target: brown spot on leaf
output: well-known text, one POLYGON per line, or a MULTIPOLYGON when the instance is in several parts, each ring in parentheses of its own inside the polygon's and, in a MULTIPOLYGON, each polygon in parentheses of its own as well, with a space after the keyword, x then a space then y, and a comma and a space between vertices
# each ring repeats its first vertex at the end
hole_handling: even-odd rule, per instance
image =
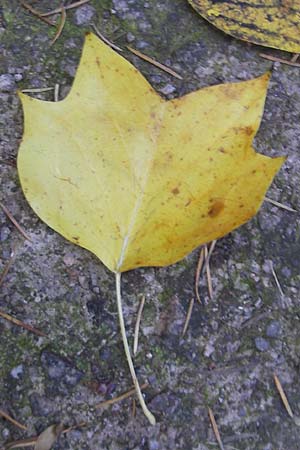
POLYGON ((218 216, 224 208, 224 202, 221 200, 216 200, 212 205, 208 212, 208 215, 213 218, 214 217, 218 216))
POLYGON ((173 195, 178 195, 180 193, 180 189, 179 191, 178 187, 176 187, 171 190, 171 191, 173 195))

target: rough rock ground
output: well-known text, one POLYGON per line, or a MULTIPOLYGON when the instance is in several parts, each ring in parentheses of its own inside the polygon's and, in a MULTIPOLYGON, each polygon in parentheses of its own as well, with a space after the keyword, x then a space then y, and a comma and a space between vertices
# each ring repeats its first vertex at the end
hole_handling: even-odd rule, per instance
MULTIPOLYGON (((208 304, 204 307, 195 307, 186 337, 181 336, 189 301, 193 294, 193 282, 198 250, 176 265, 162 269, 146 268, 127 273, 124 278, 125 315, 129 337, 132 337, 139 295, 145 293, 147 300, 142 319, 139 350, 135 362, 140 380, 149 380, 150 386, 145 393, 147 402, 159 421, 155 427, 150 427, 138 407, 136 417, 132 417, 132 398, 95 412, 93 405, 127 390, 131 385, 117 322, 113 276, 89 253, 72 245, 41 223, 24 199, 14 164, 22 132, 22 113, 15 89, 52 87, 59 82, 61 98, 65 96, 71 85, 79 58, 85 32, 95 24, 108 39, 123 47, 129 44, 178 71, 184 77, 182 82, 142 61, 125 50, 124 55, 138 67, 156 89, 170 99, 204 86, 254 77, 271 68, 271 63, 259 57, 262 48, 234 40, 215 29, 199 17, 184 0, 154 0, 147 2, 128 0, 96 0, 68 12, 63 33, 54 45, 49 45, 56 31, 28 12, 15 0, 4 0, 0 7, 1 71, 0 76, 1 146, 0 151, 1 199, 31 237, 31 243, 23 238, 0 209, 0 268, 4 268, 12 249, 16 246, 16 258, 1 288, 0 309, 44 331, 48 337, 39 337, 0 318, 0 408, 28 426, 27 432, 23 432, 0 418, 0 439, 3 443, 37 434, 53 423, 63 422, 69 426, 86 420, 88 427, 76 429, 60 438, 54 449, 165 450, 204 450, 217 448, 207 413, 208 406, 214 411, 226 450, 300 450, 299 429, 288 416, 274 387, 273 372, 279 376, 295 413, 300 414, 299 366, 300 362, 299 311, 300 224, 298 215, 265 203, 257 216, 249 223, 218 242, 211 263, 215 299, 208 302, 206 286, 203 281, 201 291, 208 304), (272 261, 283 290, 282 297, 271 273, 272 261)), ((287 160, 267 195, 300 211, 299 189, 300 93, 299 69, 275 63, 262 125, 256 139, 256 149, 268 155, 288 155, 287 160)), ((30 3, 41 12, 59 6, 61 1, 30 3)), ((35 96, 49 100, 53 100, 53 90, 35 96)), ((267 50, 271 54, 290 57, 278 51, 267 50)))

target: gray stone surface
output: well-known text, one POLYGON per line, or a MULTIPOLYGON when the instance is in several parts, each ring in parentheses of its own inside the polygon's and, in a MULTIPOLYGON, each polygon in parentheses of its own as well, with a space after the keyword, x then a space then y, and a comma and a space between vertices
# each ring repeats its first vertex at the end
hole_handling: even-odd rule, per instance
MULTIPOLYGON (((145 392, 146 401, 156 414, 158 423, 154 428, 149 425, 138 407, 136 417, 132 417, 132 400, 128 399, 106 408, 96 410, 93 405, 128 390, 131 383, 117 323, 113 275, 90 253, 69 243, 39 220, 24 199, 15 167, 16 156, 23 129, 22 111, 15 89, 54 87, 55 82, 60 85, 60 99, 69 91, 79 59, 85 31, 91 30, 93 21, 107 38, 124 48, 124 54, 161 93, 170 85, 165 94, 171 97, 178 97, 201 87, 255 77, 272 68, 272 64, 259 56, 261 50, 289 59, 290 55, 237 41, 216 30, 197 15, 185 0, 154 0, 150 2, 95 0, 77 10, 69 10, 61 37, 51 46, 56 30, 22 8, 17 0, 3 0, 0 7, 0 172, 1 186, 0 199, 30 236, 31 241, 25 241, 0 208, 0 271, 4 268, 14 248, 15 258, 0 289, 0 309, 43 331, 47 336, 40 337, 0 318, 0 407, 29 427, 24 433, 0 417, 0 435, 5 442, 37 434, 53 423, 62 422, 69 426, 85 421, 88 425, 62 436, 54 449, 163 450, 209 450, 217 447, 207 413, 208 406, 213 410, 226 449, 253 450, 299 450, 299 429, 285 412, 273 382, 273 373, 278 375, 296 415, 300 410, 299 272, 300 262, 299 213, 292 213, 265 202, 255 218, 217 243, 211 262, 214 299, 209 301, 205 279, 201 283, 201 294, 207 306, 195 305, 188 331, 183 339, 181 334, 193 288, 198 251, 194 252, 176 265, 162 269, 146 268, 127 273, 123 276, 124 309, 129 338, 132 339, 139 294, 146 293, 146 303, 142 319, 139 348, 135 363, 140 381, 149 380, 150 386, 145 392), (127 42, 181 74, 183 80, 176 79, 126 51, 127 42), (258 337, 269 343, 263 351, 258 351, 254 343, 258 337), (284 294, 280 294, 270 268, 271 260, 284 294)), ((256 150, 271 156, 285 154, 288 158, 269 189, 268 196, 299 211, 300 84, 299 69, 276 63, 273 69, 263 120, 255 141, 256 150)), ((53 101, 53 90, 30 94, 38 98, 53 101)), ((31 4, 42 12, 47 10, 50 2, 42 0, 31 4)), ((54 0, 50 8, 59 7, 62 2, 54 0)))

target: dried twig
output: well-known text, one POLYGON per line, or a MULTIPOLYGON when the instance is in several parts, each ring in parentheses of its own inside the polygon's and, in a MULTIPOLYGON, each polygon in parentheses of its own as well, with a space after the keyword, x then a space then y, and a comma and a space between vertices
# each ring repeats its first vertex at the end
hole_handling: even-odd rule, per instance
POLYGON ((298 54, 294 54, 291 59, 291 62, 297 62, 298 59, 300 55, 298 52, 298 54))
POLYGON ((182 333, 182 337, 184 337, 188 328, 191 317, 192 312, 194 304, 194 298, 191 298, 188 309, 184 325, 182 333))
POLYGON ((178 79, 182 80, 183 79, 180 75, 170 68, 160 63, 148 56, 133 48, 129 46, 127 46, 127 49, 137 56, 162 70, 178 79))
POLYGON ((67 428, 62 431, 62 434, 66 434, 76 429, 81 428, 87 426, 87 422, 84 422, 84 421, 74 425, 67 428))
POLYGON ((265 59, 275 62, 277 62, 285 64, 296 67, 300 67, 300 63, 295 62, 284 59, 270 55, 262 53, 260 53, 260 56, 265 59))
POLYGON ((6 320, 31 332, 39 336, 45 337, 46 335, 45 333, 17 319, 2 311, 0 311, 0 317, 1 317, 6 320))
POLYGON ((56 33, 50 44, 51 45, 52 45, 57 41, 61 34, 63 30, 66 20, 66 9, 65 7, 61 7, 61 17, 59 25, 56 33))
POLYGON ((3 210, 10 220, 15 226, 18 230, 23 236, 23 237, 31 242, 33 242, 32 241, 25 231, 23 229, 18 223, 16 220, 2 202, 0 202, 0 206, 3 210))
POLYGON ((286 210, 292 212, 296 212, 298 211, 294 209, 281 203, 271 199, 267 197, 266 196, 264 200, 278 207, 286 210))
POLYGON ((288 414, 291 418, 294 418, 294 415, 290 406, 287 398, 281 384, 279 379, 275 373, 274 375, 274 380, 275 384, 280 396, 286 410, 288 414))
POLYGON ((116 51, 123 52, 123 49, 122 49, 115 44, 108 40, 99 30, 94 23, 93 25, 92 23, 92 27, 100 39, 102 40, 112 48, 116 50, 116 51))
POLYGON ((14 419, 4 411, 0 409, 0 416, 7 420, 20 429, 25 430, 27 430, 27 428, 26 426, 21 424, 21 423, 14 419))
POLYGON ((202 303, 199 293, 199 282, 202 269, 204 261, 204 247, 202 247, 200 251, 200 253, 197 265, 195 277, 195 285, 194 285, 196 297, 197 299, 200 304, 202 303))
POLYGON ((223 445, 219 431, 217 425, 215 418, 211 409, 209 407, 208 409, 209 417, 211 422, 214 433, 217 441, 221 450, 225 450, 223 445))
POLYGON ((141 318, 145 302, 145 296, 143 295, 141 299, 140 304, 138 310, 136 322, 134 335, 133 354, 135 355, 137 352, 138 344, 139 330, 141 318))
POLYGON ((210 261, 210 259, 214 249, 217 242, 217 240, 213 240, 211 243, 211 244, 209 248, 207 258, 206 258, 204 263, 203 272, 206 271, 208 265, 210 261))
MULTIPOLYGON (((67 10, 78 7, 90 1, 91 0, 82 0, 72 3, 69 5, 64 6, 64 9, 67 10)), ((57 8, 48 12, 44 13, 41 14, 42 17, 45 17, 57 14, 61 12, 61 8, 57 8)))
POLYGON ((273 266, 273 262, 271 260, 270 262, 270 266, 273 277, 275 281, 275 283, 279 291, 282 298, 284 298, 284 293, 282 289, 279 281, 273 266))
MULTIPOLYGON (((112 405, 118 402, 128 398, 133 395, 136 394, 136 390, 137 389, 133 388, 128 391, 115 398, 104 401, 96 405, 95 406, 96 409, 112 405)), ((140 386, 141 391, 143 389, 145 389, 149 386, 147 385, 149 384, 145 383, 140 386)))
POLYGON ((48 19, 42 14, 33 8, 33 7, 22 0, 20 0, 21 5, 32 14, 44 22, 48 24, 48 25, 55 26, 55 24, 48 19))

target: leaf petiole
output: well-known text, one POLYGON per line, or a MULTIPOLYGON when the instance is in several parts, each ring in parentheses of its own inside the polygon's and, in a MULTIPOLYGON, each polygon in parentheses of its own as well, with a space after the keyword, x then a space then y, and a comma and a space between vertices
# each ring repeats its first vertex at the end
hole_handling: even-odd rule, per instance
POLYGON ((145 415, 148 419, 151 424, 153 425, 157 424, 154 416, 147 407, 144 400, 137 377, 135 371, 127 339, 125 326, 122 308, 121 287, 121 273, 116 271, 116 290, 118 313, 121 332, 125 353, 129 367, 131 375, 141 407, 145 415))

